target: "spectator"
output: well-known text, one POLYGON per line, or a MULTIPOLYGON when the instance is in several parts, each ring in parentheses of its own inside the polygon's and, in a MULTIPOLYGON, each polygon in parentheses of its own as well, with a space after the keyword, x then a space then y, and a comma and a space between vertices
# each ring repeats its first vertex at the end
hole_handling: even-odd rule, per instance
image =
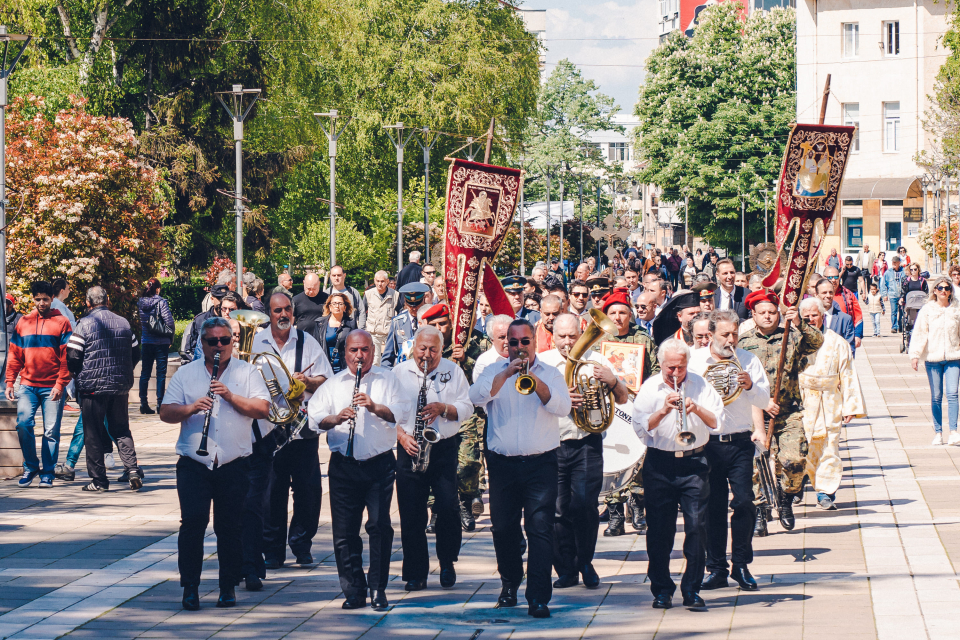
MULTIPOLYGON (((862 310, 854 292, 844 286, 840 279, 838 270, 831 267, 824 268, 824 277, 832 282, 835 288, 835 301, 842 311, 851 317, 853 321, 855 339, 853 351, 861 346, 863 334, 863 321, 862 310)), ((817 291, 821 290, 818 283, 817 291)))
POLYGON ((844 260, 844 267, 840 274, 840 280, 843 286, 850 291, 859 299, 858 290, 858 285, 862 274, 860 268, 854 266, 853 256, 846 256, 844 260))
POLYGON ((412 251, 409 255, 409 263, 401 269, 396 278, 395 288, 399 289, 409 283, 420 282, 422 269, 419 263, 421 259, 422 255, 419 251, 412 251))
POLYGON ((161 284, 157 278, 150 278, 147 282, 143 295, 138 301, 138 309, 141 328, 141 346, 142 359, 139 385, 140 407, 140 414, 155 414, 148 404, 148 387, 154 364, 156 362, 156 395, 158 408, 162 403, 165 387, 169 349, 175 330, 175 324, 168 300, 160 296, 161 284), (156 320, 160 320, 159 327, 156 320))
POLYGON ((334 373, 340 372, 345 366, 345 342, 349 333, 357 328, 353 318, 350 296, 339 292, 335 292, 330 294, 325 303, 324 314, 315 324, 311 331, 312 335, 323 347, 334 373))
POLYGON ((205 320, 211 317, 221 317, 221 311, 220 306, 225 295, 229 292, 229 288, 225 285, 218 284, 211 288, 210 296, 212 304, 209 310, 203 311, 194 318, 189 329, 185 332, 181 350, 180 352, 181 362, 184 363, 192 361, 197 350, 199 334, 199 330, 205 320))
POLYGON ((569 289, 569 304, 570 312, 578 316, 582 315, 586 312, 589 299, 590 289, 583 280, 575 279, 570 282, 569 289))
POLYGON ((704 261, 709 261, 703 266, 702 272, 708 275, 712 282, 717 282, 716 271, 719 260, 719 256, 715 253, 707 253, 704 261))
POLYGON ((636 301, 643 292, 643 287, 640 286, 640 276, 638 272, 631 268, 627 268, 624 273, 624 277, 626 282, 626 287, 630 293, 632 301, 635 305, 636 301))
POLYGON ((142 486, 143 473, 138 464, 134 444, 130 430, 127 406, 129 392, 133 385, 133 370, 140 357, 140 347, 127 320, 107 310, 108 300, 106 292, 102 287, 94 286, 87 291, 86 298, 88 312, 79 322, 75 333, 70 337, 67 348, 67 363, 77 382, 77 393, 80 400, 84 429, 87 469, 91 482, 83 487, 83 491, 101 492, 108 490, 109 484, 104 463, 104 456, 112 438, 116 442, 125 470, 124 476, 132 489, 139 490, 142 486), (106 422, 111 430, 108 435, 106 422))
POLYGON ((236 287, 236 278, 235 274, 232 270, 226 269, 221 271, 214 286, 207 294, 201 304, 201 311, 204 312, 208 311, 217 304, 213 295, 213 289, 217 286, 227 287, 223 291, 233 291, 236 287))
POLYGON ((434 296, 434 304, 447 301, 446 284, 444 280, 438 278, 434 280, 432 288, 434 296))
POLYGON ((745 272, 737 271, 735 274, 735 278, 734 282, 736 287, 748 288, 749 283, 748 280, 748 276, 745 272))
POLYGON ((907 267, 912 263, 911 259, 907 253, 907 251, 905 247, 902 246, 898 248, 897 254, 901 260, 901 264, 907 267))
POLYGON ((584 262, 579 265, 575 271, 574 276, 575 280, 579 280, 585 283, 590 275, 590 267, 588 263, 584 262))
POLYGON ((700 270, 702 271, 706 270, 707 266, 712 262, 714 263, 719 260, 719 256, 716 251, 713 247, 708 247, 707 253, 705 253, 701 262, 700 270))
POLYGON ((566 270, 564 265, 561 264, 559 258, 553 258, 551 262, 551 267, 547 276, 552 275, 559 279, 563 286, 565 291, 567 280, 566 270))
MULTIPOLYGON (((388 287, 388 272, 380 270, 374 274, 374 286, 366 291, 364 295, 367 312, 365 330, 371 334, 374 343, 375 351, 374 365, 379 366, 382 353, 390 327, 391 321, 394 316, 398 297, 397 292, 388 287)), ((478 303, 478 313, 481 311, 478 303)))
POLYGON ((878 284, 879 287, 882 279, 882 278, 888 267, 886 260, 885 252, 880 251, 874 263, 872 270, 873 282, 878 284))
MULTIPOLYGON (((879 292, 879 287, 877 283, 871 283, 869 292, 867 296, 867 303, 868 311, 871 315, 873 323, 873 333, 874 337, 880 337, 880 316, 885 314, 885 310, 882 297, 879 292)), ((957 289, 954 284, 955 298, 957 289)), ((960 268, 957 273, 960 277, 960 268)), ((953 270, 950 274, 953 275, 953 270)))
POLYGON ((311 272, 304 277, 304 291, 293 297, 294 319, 295 327, 302 331, 311 332, 317 321, 324 314, 324 304, 328 296, 326 292, 321 292, 321 284, 319 276, 315 273, 311 272))
POLYGON ((954 292, 954 299, 960 300, 960 265, 954 265, 949 269, 949 274, 953 284, 954 292))
MULTIPOLYGON (((352 312, 350 317, 353 320, 354 328, 365 326, 366 322, 366 310, 362 295, 353 287, 345 284, 345 272, 341 266, 337 265, 330 269, 330 276, 331 286, 326 289, 326 294, 338 293, 348 296, 350 300, 352 312)), ((427 265, 424 265, 424 271, 427 271, 427 265)), ((436 271, 434 267, 433 272, 435 276, 436 271)))
POLYGON ((903 280, 901 287, 901 297, 900 304, 903 305, 907 294, 913 291, 918 291, 929 292, 928 285, 926 279, 921 276, 920 266, 917 264, 910 264, 907 268, 908 277, 903 280))
POLYGON ((275 293, 283 293, 292 298, 293 294, 291 290, 293 287, 293 278, 285 269, 278 277, 278 285, 272 288, 268 295, 271 296, 275 293))
POLYGON ((30 286, 35 309, 17 322, 11 338, 6 375, 6 398, 11 401, 17 400, 17 433, 24 460, 24 472, 18 484, 22 489, 31 486, 34 479, 39 475, 41 488, 52 487, 58 454, 65 387, 70 378, 66 355, 66 345, 72 333, 69 321, 59 311, 52 309, 53 289, 50 283, 38 280, 30 286), (43 436, 40 461, 38 461, 34 434, 35 416, 38 406, 41 410, 43 422, 43 436), (20 388, 15 392, 14 385, 19 375, 20 388))
POLYGON ((824 263, 824 267, 831 267, 835 269, 840 270, 840 260, 836 249, 832 248, 829 255, 825 258, 824 263))
POLYGON ((263 280, 255 276, 247 290, 247 295, 245 299, 248 306, 253 310, 262 313, 267 313, 266 307, 262 300, 265 286, 263 280))
POLYGON ((749 278, 749 287, 750 291, 757 291, 763 288, 762 280, 763 282, 763 276, 756 274, 749 278))
POLYGON ((540 311, 540 301, 541 299, 540 294, 534 293, 532 294, 525 294, 523 301, 524 308, 530 311, 540 311))
POLYGON ((862 280, 863 294, 865 295, 869 290, 870 279, 875 260, 875 255, 870 249, 869 244, 864 244, 858 253, 854 265, 860 272, 860 276, 862 280))
POLYGON ((396 278, 392 276, 391 275, 388 279, 388 288, 395 291, 397 290, 396 278))
POLYGON ((51 308, 58 311, 68 319, 72 330, 76 325, 76 319, 74 315, 64 303, 68 300, 72 292, 68 282, 62 278, 56 278, 51 283, 54 293, 51 308))
POLYGON ((8 293, 5 297, 5 314, 6 336, 6 341, 7 353, 9 353, 9 346, 11 337, 16 326, 23 314, 17 311, 15 307, 16 301, 15 297, 8 293))
POLYGON ((906 274, 901 265, 900 257, 895 255, 892 259, 892 267, 884 273, 881 279, 880 295, 887 298, 891 311, 892 331, 897 334, 900 329, 899 324, 899 315, 898 311, 903 279, 904 281, 906 274))
MULTIPOLYGON (((680 255, 677 249, 673 248, 670 255, 666 260, 666 266, 669 279, 675 289, 679 288, 679 282, 680 274, 683 269, 685 260, 680 255)), ((634 302, 637 300, 634 297, 634 302)))
POLYGON ((683 286, 688 289, 692 284, 693 278, 698 274, 694 262, 694 258, 686 258, 686 265, 683 270, 682 274, 683 286))
MULTIPOLYGON (((422 266, 420 282, 427 285, 432 291, 436 281, 437 271, 435 266, 428 262, 422 266)), ((435 294, 434 295, 434 303, 437 302, 435 294)))
POLYGON ((542 284, 544 278, 546 274, 546 270, 543 266, 539 266, 534 267, 531 273, 531 279, 538 285, 542 284))

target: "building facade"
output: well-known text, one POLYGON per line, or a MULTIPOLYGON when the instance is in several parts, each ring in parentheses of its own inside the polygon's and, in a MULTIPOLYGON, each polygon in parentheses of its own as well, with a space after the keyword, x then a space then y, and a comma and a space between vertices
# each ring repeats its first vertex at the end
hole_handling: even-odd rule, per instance
MULTIPOLYGON (((693 37, 699 15, 706 7, 717 4, 719 0, 659 0, 659 37, 662 42, 671 31, 682 30, 687 37, 693 37)), ((726 0, 738 3, 744 8, 744 16, 754 11, 770 10, 775 7, 794 7, 796 0, 726 0)))

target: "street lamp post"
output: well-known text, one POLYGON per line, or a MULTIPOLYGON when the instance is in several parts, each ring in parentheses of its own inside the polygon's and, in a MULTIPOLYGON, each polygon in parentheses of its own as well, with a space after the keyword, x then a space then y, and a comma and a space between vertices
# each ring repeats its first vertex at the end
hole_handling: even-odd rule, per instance
POLYGON ((6 26, 0 25, 0 42, 3 46, 3 65, 0 69, 0 296, 6 291, 6 245, 7 231, 6 208, 8 204, 6 197, 5 168, 5 111, 8 101, 8 80, 14 68, 31 40, 32 36, 8 33, 6 26), (11 62, 7 65, 10 43, 14 43, 14 50, 21 43, 19 51, 15 51, 11 62))
POLYGON ((236 289, 239 293, 242 289, 243 249, 243 216, 244 208, 242 190, 242 157, 243 123, 260 97, 261 89, 244 89, 242 85, 236 83, 230 91, 216 92, 217 97, 227 112, 233 122, 233 126, 235 149, 235 192, 234 196, 235 210, 236 276, 236 289), (252 101, 244 108, 244 96, 252 96, 252 101), (230 97, 233 108, 223 99, 225 95, 230 97))
POLYGON ((945 210, 946 214, 945 235, 946 263, 945 261, 946 273, 949 274, 951 263, 950 247, 951 225, 950 198, 950 194, 951 180, 949 176, 944 179, 945 189, 945 210))
MULTIPOLYGON (((403 263, 402 259, 403 253, 402 239, 403 233, 403 206, 402 197, 403 191, 402 168, 404 157, 404 148, 414 134, 413 130, 404 138, 404 122, 399 122, 393 125, 387 125, 383 127, 387 133, 396 150, 397 166, 397 265, 398 273, 403 267, 403 263), (394 136, 392 131, 396 131, 396 139, 394 136)), ((429 256, 425 256, 424 261, 429 260, 429 256)))
POLYGON ((546 230, 547 252, 547 264, 550 265, 551 251, 551 216, 552 212, 551 207, 551 182, 549 168, 548 166, 545 171, 546 183, 546 230))
POLYGON ((336 165, 337 143, 340 136, 349 124, 353 117, 349 118, 338 128, 337 119, 340 117, 337 110, 333 109, 326 113, 312 113, 316 120, 328 139, 330 198, 329 206, 330 246, 329 269, 336 265, 336 238, 335 234, 336 228, 336 165), (330 118, 329 129, 325 127, 321 119, 325 117, 330 118))
POLYGON ((429 179, 430 153, 437 143, 441 134, 437 132, 431 132, 426 126, 421 129, 423 140, 415 139, 423 151, 425 184, 424 207, 424 223, 425 261, 430 262, 430 241, 429 218, 429 179))
POLYGON ((584 259, 583 230, 583 185, 581 179, 578 183, 579 206, 580 212, 580 242, 579 263, 583 263, 584 259))
MULTIPOLYGON (((525 266, 524 213, 524 201, 525 177, 523 169, 525 162, 525 157, 520 157, 520 164, 521 173, 520 178, 520 200, 519 204, 520 224, 520 275, 525 275, 525 266)), ((472 137, 470 141, 472 144, 472 137)))
MULTIPOLYGON (((597 229, 600 229, 601 211, 601 195, 602 181, 598 179, 597 190, 597 229)), ((601 258, 601 242, 598 238, 597 243, 597 268, 599 269, 601 258)))
POLYGON ((745 197, 741 196, 741 211, 742 231, 741 246, 742 244, 741 253, 741 271, 746 272, 745 259, 745 197))

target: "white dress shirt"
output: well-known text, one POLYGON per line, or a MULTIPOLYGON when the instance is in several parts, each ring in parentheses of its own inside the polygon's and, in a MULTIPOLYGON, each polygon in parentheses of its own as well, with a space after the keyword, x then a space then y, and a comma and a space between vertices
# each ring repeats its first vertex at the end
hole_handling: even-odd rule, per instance
POLYGON ((495 376, 509 366, 508 360, 487 366, 470 389, 470 398, 475 406, 486 406, 487 416, 487 448, 496 453, 507 456, 521 456, 534 455, 550 451, 559 447, 559 418, 569 415, 571 408, 569 393, 562 375, 554 367, 544 364, 537 355, 529 368, 551 391, 550 401, 544 406, 537 394, 522 395, 515 388, 518 373, 507 379, 496 396, 491 396, 491 390, 495 376))
MULTIPOLYGON (((427 404, 439 402, 452 405, 456 408, 458 418, 454 420, 438 416, 431 425, 440 433, 441 440, 457 435, 461 422, 471 415, 474 409, 469 396, 469 383, 460 367, 448 359, 441 359, 436 369, 427 373, 427 389, 426 400, 427 404)), ((397 423, 409 434, 413 436, 416 418, 416 410, 423 378, 417 363, 411 359, 396 366, 392 370, 400 386, 402 398, 407 399, 410 409, 402 422, 397 423)))
MULTIPOLYGON (((270 328, 266 328, 260 331, 255 335, 251 349, 252 353, 269 353, 279 356, 291 374, 295 373, 297 338, 297 330, 291 326, 290 334, 282 349, 278 349, 276 341, 270 328)), ((334 374, 323 348, 315 338, 305 331, 301 367, 305 370, 313 365, 305 375, 310 377, 323 376, 328 380, 332 378, 334 374)), ((284 393, 289 390, 289 381, 275 361, 272 364, 277 374, 277 379, 284 393)), ((268 378, 272 375, 266 359, 261 359, 256 365, 264 371, 268 378)), ((314 393, 306 390, 304 396, 304 403, 308 402, 314 393)))
POLYGON ((495 347, 490 347, 489 349, 479 356, 475 362, 473 373, 474 380, 478 380, 483 371, 491 364, 504 361, 507 359, 498 353, 495 347))
MULTIPOLYGON (((560 440, 579 440, 592 434, 577 427, 569 413, 559 418, 560 440)), ((543 363, 556 368, 563 377, 568 360, 555 348, 537 355, 543 363)), ((608 359, 598 352, 591 349, 584 354, 583 359, 613 369, 608 359)), ((581 369, 581 372, 590 375, 589 369, 581 369)), ((611 411, 616 410, 611 406, 611 411)))
MULTIPOLYGON (((687 430, 695 434, 695 442, 685 447, 679 445, 675 439, 680 429, 680 416, 677 410, 671 411, 654 430, 649 430, 649 420, 651 415, 663 407, 666 397, 674 389, 663 381, 662 372, 650 377, 641 387, 634 401, 632 424, 643 442, 649 447, 665 451, 677 451, 696 448, 706 445, 710 435, 719 432, 708 428, 698 416, 691 412, 687 414, 687 430)), ((717 391, 701 377, 688 370, 684 383, 686 397, 715 415, 719 419, 723 411, 723 402, 717 391)))
MULTIPOLYGON (((356 375, 346 368, 321 385, 308 404, 310 427, 319 431, 319 423, 328 416, 339 414, 344 409, 352 404, 356 379, 356 375)), ((395 446, 397 441, 396 424, 387 422, 364 408, 358 408, 354 439, 354 459, 365 460, 390 450, 395 446)), ((392 371, 373 365, 370 370, 362 376, 359 391, 370 396, 375 403, 385 405, 391 410, 398 424, 405 420, 409 399, 403 398, 399 384, 392 371)), ((349 420, 327 431, 327 443, 330 450, 345 455, 349 436, 349 420)))
MULTIPOLYGON (((765 369, 759 358, 747 351, 737 348, 735 353, 742 369, 749 374, 753 384, 749 390, 743 390, 735 401, 725 406, 716 433, 729 434, 753 430, 752 407, 766 408, 770 398, 770 388, 765 369)), ((719 361, 712 353, 710 347, 693 350, 687 369, 702 377, 708 366, 719 361)))
MULTIPOLYGON (((205 412, 194 414, 182 422, 176 448, 178 454, 192 458, 212 469, 215 461, 221 465, 252 454, 252 419, 244 416, 219 396, 215 396, 208 435, 208 456, 198 456, 196 452, 200 444, 205 418, 205 412)), ((164 394, 163 404, 174 405, 187 405, 208 394, 212 375, 207 371, 203 357, 180 367, 172 377, 164 394)), ((269 394, 263 380, 255 367, 244 361, 233 358, 221 362, 219 380, 233 393, 242 397, 269 400, 269 394)))
POLYGON ((720 286, 721 297, 719 309, 722 310, 733 310, 733 304, 732 297, 734 293, 735 289, 728 292, 720 286))

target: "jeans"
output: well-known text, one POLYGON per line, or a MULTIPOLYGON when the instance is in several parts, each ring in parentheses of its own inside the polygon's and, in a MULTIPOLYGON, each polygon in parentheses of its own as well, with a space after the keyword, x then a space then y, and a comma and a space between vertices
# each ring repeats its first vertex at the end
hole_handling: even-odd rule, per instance
POLYGON ((899 297, 890 296, 888 299, 890 306, 891 311, 892 329, 894 331, 900 330, 898 309, 899 303, 899 297))
POLYGON ((943 413, 942 408, 942 401, 945 392, 947 398, 949 427, 951 432, 956 432, 958 424, 958 385, 960 385, 960 361, 925 362, 925 365, 931 392, 931 400, 935 431, 941 434, 943 413))
POLYGON ((49 398, 53 388, 20 385, 18 395, 17 418, 17 433, 24 460, 24 469, 35 473, 39 471, 42 476, 52 476, 58 459, 61 421, 65 397, 65 392, 55 401, 49 398), (43 438, 41 452, 41 461, 38 461, 36 450, 36 440, 34 434, 35 416, 38 406, 41 410, 43 422, 43 438))
POLYGON ((880 337, 880 319, 881 313, 872 313, 874 337, 880 337))
POLYGON ((157 386, 156 390, 157 398, 157 408, 161 405, 165 390, 169 345, 149 344, 142 344, 141 351, 142 356, 139 389, 139 394, 141 405, 148 405, 148 387, 153 368, 154 362, 156 363, 157 386))
POLYGON ((66 465, 72 468, 76 467, 81 452, 84 446, 83 420, 81 415, 77 421, 66 458, 66 465))

